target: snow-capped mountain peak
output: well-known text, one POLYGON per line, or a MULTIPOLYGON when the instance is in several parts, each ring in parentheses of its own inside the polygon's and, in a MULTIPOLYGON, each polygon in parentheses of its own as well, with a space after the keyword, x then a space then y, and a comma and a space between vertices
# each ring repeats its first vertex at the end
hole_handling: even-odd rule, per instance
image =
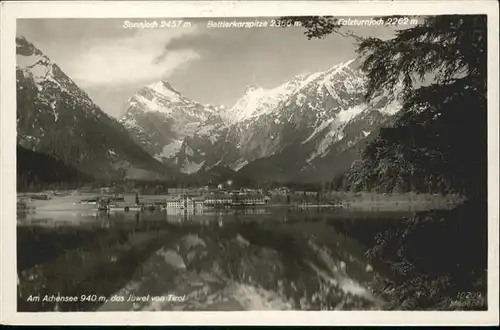
POLYGON ((166 81, 161 81, 146 86, 129 99, 129 108, 131 107, 137 110, 152 112, 159 112, 167 114, 171 114, 175 107, 176 106, 181 106, 196 103, 184 97, 181 93, 176 90, 166 81))
POLYGON ((155 93, 156 93, 166 98, 167 98, 173 103, 179 102, 184 103, 186 102, 185 98, 183 97, 181 93, 174 89, 168 82, 164 81, 159 81, 161 82, 154 83, 147 86, 146 85, 146 89, 148 89, 155 93))
MULTIPOLYGON (((223 167, 253 176, 258 172, 268 172, 271 177, 274 169, 283 175, 306 175, 310 172, 314 176, 316 166, 323 166, 328 173, 332 170, 329 164, 333 159, 372 134, 381 125, 387 122, 399 109, 399 105, 384 97, 373 104, 367 104, 364 99, 366 78, 359 68, 359 61, 354 59, 333 66, 325 71, 299 74, 273 88, 264 88, 254 84, 246 86, 242 92, 242 97, 230 108, 203 105, 188 99, 164 82, 148 86, 136 94, 135 99, 142 95, 155 104, 131 102, 127 114, 122 121, 139 143, 155 157, 185 173, 191 173, 207 171, 215 167, 223 167), (270 163, 266 170, 249 173, 248 167, 265 165, 268 159, 270 163), (278 164, 286 164, 292 167, 279 169, 278 164)), ((348 157, 356 158, 354 154, 348 157)))
POLYGON ((18 36, 20 37, 16 37, 16 54, 18 55, 27 56, 34 55, 43 56, 43 53, 32 44, 23 36, 18 36))
POLYGON ((237 101, 233 107, 225 110, 223 116, 229 123, 233 124, 255 118, 268 113, 276 109, 277 105, 289 95, 295 91, 300 84, 295 80, 290 80, 275 88, 269 89, 265 89, 257 85, 249 85, 246 87, 244 96, 237 101))
POLYGON ((47 154, 86 173, 96 177, 137 177, 144 176, 161 177, 168 169, 149 155, 139 146, 131 141, 129 133, 117 122, 102 111, 81 88, 52 61, 24 37, 17 37, 16 43, 17 123, 17 143, 27 149, 47 154))
MULTIPOLYGON (((16 68, 19 73, 22 73, 23 77, 27 79, 32 79, 35 84, 34 86, 40 94, 41 100, 53 109, 56 107, 56 98, 48 91, 53 90, 63 92, 72 97, 75 102, 83 103, 86 105, 85 109, 91 113, 95 113, 96 106, 90 98, 87 93, 82 90, 50 59, 40 50, 37 48, 24 37, 16 37, 16 68)), ((58 113, 54 110, 53 115, 56 122, 58 119, 58 113)), ((17 77, 18 84, 21 77, 17 77)))
POLYGON ((352 59, 345 62, 342 62, 337 65, 334 66, 325 72, 329 73, 333 74, 337 73, 344 69, 348 68, 356 59, 352 59))
MULTIPOLYGON (((243 97, 238 100, 233 107, 226 110, 223 115, 229 123, 234 124, 245 121, 250 119, 254 120, 258 117, 265 115, 278 110, 278 105, 289 97, 289 96, 302 90, 306 91, 313 84, 320 94, 325 87, 331 94, 334 89, 332 83, 347 77, 336 77, 340 74, 349 75, 355 78, 359 77, 353 74, 355 70, 352 67, 356 59, 353 59, 348 61, 338 64, 323 72, 300 74, 272 89, 265 89, 257 85, 252 84, 247 86, 243 97)), ((348 77, 344 83, 352 90, 361 88, 359 80, 350 82, 348 77)))
POLYGON ((52 76, 52 72, 51 68, 54 63, 24 37, 17 37, 16 40, 16 67, 22 70, 26 74, 31 74, 36 81, 39 82, 45 78, 48 78, 48 75, 52 76))
MULTIPOLYGON (((211 134, 204 132, 205 124, 217 127, 221 121, 219 113, 224 111, 223 107, 199 103, 188 98, 179 92, 166 81, 161 81, 144 87, 129 99, 126 111, 119 121, 128 129, 134 139, 138 143, 155 158, 171 165, 176 166, 175 156, 183 150, 183 141, 194 136, 198 132, 202 135, 211 134)), ((183 170, 188 171, 198 167, 194 165, 183 170)), ((188 150, 184 153, 189 157, 192 152, 188 150)))

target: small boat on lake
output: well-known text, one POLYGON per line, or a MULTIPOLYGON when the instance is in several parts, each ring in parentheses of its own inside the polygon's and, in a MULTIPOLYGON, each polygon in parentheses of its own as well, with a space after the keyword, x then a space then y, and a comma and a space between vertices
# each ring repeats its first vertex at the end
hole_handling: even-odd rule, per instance
POLYGON ((54 191, 54 196, 62 197, 70 195, 70 193, 68 192, 60 191, 56 191, 55 193, 54 191))
POLYGON ((108 209, 108 211, 112 212, 113 211, 122 211, 126 212, 133 211, 142 211, 143 209, 143 207, 139 206, 122 206, 110 205, 108 209))
POLYGON ((80 202, 80 204, 87 205, 96 205, 98 201, 98 198, 89 198, 85 199, 82 199, 80 202))
POLYGON ((116 211, 122 211, 126 212, 133 211, 141 211, 145 209, 144 205, 140 204, 137 204, 125 201, 121 198, 100 198, 97 202, 98 207, 97 208, 98 211, 109 211, 107 212, 116 211))

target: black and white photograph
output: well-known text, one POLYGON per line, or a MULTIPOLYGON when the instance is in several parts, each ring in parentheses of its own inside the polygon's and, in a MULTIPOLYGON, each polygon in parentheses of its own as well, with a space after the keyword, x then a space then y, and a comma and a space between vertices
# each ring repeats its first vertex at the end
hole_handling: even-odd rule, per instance
MULTIPOLYGON (((488 200, 493 189, 498 195, 498 176, 489 178, 488 161, 498 153, 498 143, 487 140, 491 133, 498 138, 498 123, 489 127, 489 111, 498 111, 498 82, 494 103, 489 99, 490 46, 498 52, 498 40, 490 44, 487 13, 352 15, 295 15, 268 15, 263 4, 259 15, 173 16, 156 12, 150 16, 94 17, 56 17, 16 18, 15 27, 15 85, 15 95, 11 95, 13 108, 1 108, 15 114, 15 135, 9 143, 16 166, 9 175, 15 180, 16 219, 2 216, 2 222, 16 223, 10 239, 15 239, 16 312, 31 314, 51 312, 328 311, 490 311, 498 306, 498 287, 492 293, 488 245, 494 243, 498 258, 498 205, 493 215, 488 200), (487 219, 496 216, 495 227, 487 219), (493 239, 487 234, 496 227, 493 239)), ((2 208, 15 208, 2 201, 2 208)))

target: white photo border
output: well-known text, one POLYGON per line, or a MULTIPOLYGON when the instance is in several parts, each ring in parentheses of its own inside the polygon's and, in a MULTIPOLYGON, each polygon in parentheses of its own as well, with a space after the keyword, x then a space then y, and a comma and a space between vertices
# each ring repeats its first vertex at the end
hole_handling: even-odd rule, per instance
POLYGON ((494 1, 383 1, 370 2, 328 1, 180 1, 53 1, 24 1, 20 2, 1 2, 0 7, 1 38, 0 123, 0 209, 1 215, 0 266, 0 320, 2 324, 33 325, 68 325, 72 324, 93 325, 181 325, 353 325, 494 325, 499 323, 498 301, 499 239, 499 136, 498 132, 499 120, 499 65, 498 38, 499 34, 498 3, 494 1), (17 312, 16 301, 16 215, 14 206, 16 201, 16 105, 15 52, 16 18, 83 18, 230 17, 299 16, 382 16, 395 14, 418 15, 463 14, 486 14, 488 30, 487 48, 488 54, 488 208, 488 311, 434 312, 413 311, 409 312, 369 311, 266 311, 224 312, 50 312, 29 313, 17 312))

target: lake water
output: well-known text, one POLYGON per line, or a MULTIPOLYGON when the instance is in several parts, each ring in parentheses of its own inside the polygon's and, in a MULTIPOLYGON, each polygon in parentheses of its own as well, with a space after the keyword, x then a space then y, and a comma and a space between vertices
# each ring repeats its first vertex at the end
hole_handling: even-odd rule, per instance
POLYGON ((372 294, 370 285, 376 273, 383 273, 383 269, 368 263, 364 255, 367 247, 364 239, 373 235, 374 227, 383 227, 386 222, 395 221, 412 212, 366 212, 332 209, 291 210, 284 208, 263 208, 231 210, 222 212, 208 211, 192 213, 164 211, 98 213, 89 205, 81 205, 77 202, 86 196, 67 196, 45 201, 33 201, 37 211, 18 215, 17 228, 19 292, 18 311, 63 311, 246 310, 320 310, 324 309, 347 310, 383 309, 384 301, 372 294), (358 235, 346 234, 344 229, 352 223, 367 229, 358 235))

